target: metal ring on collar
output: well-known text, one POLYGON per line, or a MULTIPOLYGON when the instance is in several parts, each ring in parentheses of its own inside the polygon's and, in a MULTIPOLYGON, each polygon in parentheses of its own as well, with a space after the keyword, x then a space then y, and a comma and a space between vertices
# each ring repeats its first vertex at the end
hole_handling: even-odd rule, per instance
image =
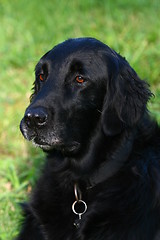
POLYGON ((77 215, 79 215, 79 219, 81 219, 81 217, 87 210, 87 204, 82 200, 77 200, 79 201, 76 201, 72 204, 72 208, 73 212, 77 215), (79 205, 81 202, 84 206, 84 211, 79 213, 75 210, 75 206, 78 202, 79 205))
POLYGON ((76 201, 80 201, 82 199, 82 195, 79 189, 78 188, 77 184, 75 182, 74 186, 74 190, 75 196, 76 201))

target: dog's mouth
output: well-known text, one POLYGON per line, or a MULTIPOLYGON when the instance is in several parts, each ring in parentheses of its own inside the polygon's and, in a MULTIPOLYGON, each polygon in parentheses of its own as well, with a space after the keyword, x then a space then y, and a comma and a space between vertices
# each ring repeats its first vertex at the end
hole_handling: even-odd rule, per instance
POLYGON ((59 140, 55 138, 53 138, 52 142, 47 141, 44 139, 38 137, 38 136, 34 136, 28 141, 31 141, 32 142, 34 146, 42 148, 44 150, 51 150, 53 149, 60 144, 60 140, 59 140))
POLYGON ((45 137, 40 134, 36 131, 28 131, 28 130, 23 123, 21 120, 20 129, 23 135, 27 140, 32 142, 35 147, 38 147, 45 151, 48 151, 57 150, 67 154, 75 154, 78 152, 79 152, 81 144, 77 141, 73 140, 64 140, 58 137, 54 134, 48 134, 48 137, 45 137))
POLYGON ((73 141, 70 143, 63 143, 63 141, 58 139, 59 138, 53 138, 51 142, 49 142, 45 140, 38 137, 33 137, 31 140, 34 146, 39 147, 45 151, 58 150, 64 153, 69 153, 73 154, 77 153, 80 147, 80 143, 75 141, 73 141))

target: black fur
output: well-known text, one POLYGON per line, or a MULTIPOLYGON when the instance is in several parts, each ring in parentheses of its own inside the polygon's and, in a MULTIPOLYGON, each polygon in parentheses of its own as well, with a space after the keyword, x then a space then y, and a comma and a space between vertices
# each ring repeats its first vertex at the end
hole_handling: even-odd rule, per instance
MULTIPOLYGON (((31 103, 27 109, 24 117, 21 122, 21 130, 25 138, 43 149, 47 154, 47 160, 42 174, 28 204, 24 205, 24 211, 25 219, 18 240, 117 240, 160 240, 160 130, 156 123, 149 116, 146 105, 152 95, 146 82, 142 81, 124 58, 99 41, 91 38, 69 39, 58 45, 42 57, 36 67, 36 78, 31 103), (74 224, 78 216, 73 213, 72 204, 77 199, 73 190, 76 183, 79 198, 86 202, 88 209, 82 216, 77 229, 74 224)), ((84 209, 77 209, 78 212, 84 209)))

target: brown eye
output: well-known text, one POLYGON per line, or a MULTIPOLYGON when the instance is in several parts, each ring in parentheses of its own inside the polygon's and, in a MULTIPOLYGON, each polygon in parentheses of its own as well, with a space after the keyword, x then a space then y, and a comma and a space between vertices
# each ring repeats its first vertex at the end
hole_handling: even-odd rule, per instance
POLYGON ((83 83, 85 81, 83 77, 79 76, 78 76, 75 78, 78 83, 83 83))
POLYGON ((44 81, 44 76, 45 75, 41 74, 39 76, 40 81, 44 81))

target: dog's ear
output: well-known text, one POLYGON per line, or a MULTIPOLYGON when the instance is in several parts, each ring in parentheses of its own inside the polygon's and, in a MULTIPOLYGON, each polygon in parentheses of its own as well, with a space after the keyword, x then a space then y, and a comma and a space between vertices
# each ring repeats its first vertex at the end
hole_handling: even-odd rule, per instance
POLYGON ((150 91, 146 82, 141 80, 133 69, 129 65, 126 60, 120 57, 118 64, 115 64, 115 69, 112 68, 112 72, 114 70, 111 78, 107 80, 107 89, 102 112, 102 127, 105 134, 109 136, 113 136, 121 133, 123 129, 132 127, 139 121, 146 110, 146 106, 147 102, 152 95, 150 91))

